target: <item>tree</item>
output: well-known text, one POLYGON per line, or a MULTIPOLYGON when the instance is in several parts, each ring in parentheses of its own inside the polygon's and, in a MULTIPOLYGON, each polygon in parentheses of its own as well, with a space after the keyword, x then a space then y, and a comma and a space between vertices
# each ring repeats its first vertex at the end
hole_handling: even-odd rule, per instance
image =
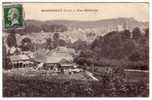
POLYGON ((76 41, 70 46, 76 50, 83 50, 88 48, 87 42, 85 41, 83 41, 79 39, 79 40, 76 41))
POLYGON ((93 49, 95 49, 97 47, 101 47, 104 40, 102 36, 97 36, 97 38, 92 42, 91 47, 93 49), (100 44, 99 42, 100 40, 100 44))
POLYGON ((53 37, 54 41, 58 41, 60 36, 59 33, 54 33, 53 37))
POLYGON ((46 41, 46 48, 50 50, 54 49, 55 47, 54 41, 50 38, 47 38, 46 41))
POLYGON ((141 38, 141 33, 140 28, 136 27, 135 27, 132 32, 133 35, 133 39, 137 40, 140 36, 141 38))
POLYGON ((59 40, 59 45, 61 46, 65 46, 66 44, 66 42, 62 39, 59 40))
POLYGON ((11 31, 8 36, 7 39, 7 44, 10 48, 14 46, 14 48, 17 44, 16 43, 16 35, 14 31, 11 31))
POLYGON ((122 39, 129 39, 131 36, 131 32, 128 30, 124 30, 122 34, 120 35, 122 35, 122 39))
POLYGON ((53 48, 55 48, 59 46, 59 40, 60 36, 59 33, 54 33, 53 38, 53 48))
POLYGON ((28 50, 32 51, 33 50, 33 46, 30 38, 27 37, 25 38, 21 41, 22 46, 21 44, 21 49, 24 51, 30 51, 28 50))
POLYGON ((133 41, 129 38, 130 34, 131 33, 127 30, 126 30, 119 32, 115 31, 107 33, 108 34, 103 37, 97 37, 93 42, 91 45, 91 49, 98 54, 97 56, 99 60, 101 58, 116 59, 121 59, 127 56, 131 53, 132 53, 134 49, 134 45, 133 41))

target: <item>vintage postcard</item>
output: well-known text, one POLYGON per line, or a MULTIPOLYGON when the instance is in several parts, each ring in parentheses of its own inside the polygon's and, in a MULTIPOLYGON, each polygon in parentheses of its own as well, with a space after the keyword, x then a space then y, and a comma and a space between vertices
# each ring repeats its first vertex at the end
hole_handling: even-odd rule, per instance
POLYGON ((118 3, 110 2, 82 2, 55 3, 35 2, 2 2, 2 8, 3 16, 2 14, 3 30, 2 34, 3 42, 2 46, 3 52, 3 63, 2 74, 3 72, 2 80, 3 86, 2 84, 3 97, 149 97, 149 2, 132 3, 126 2, 116 2, 118 3))

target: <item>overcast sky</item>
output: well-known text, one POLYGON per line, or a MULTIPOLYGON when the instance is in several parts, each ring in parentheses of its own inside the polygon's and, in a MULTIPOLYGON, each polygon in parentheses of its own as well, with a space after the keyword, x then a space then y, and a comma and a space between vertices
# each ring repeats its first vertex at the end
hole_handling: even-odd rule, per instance
POLYGON ((45 20, 78 20, 89 21, 107 19, 111 18, 126 17, 132 17, 139 21, 148 21, 149 19, 149 10, 148 6, 150 6, 146 3, 24 3, 23 5, 25 13, 25 19, 45 20), (86 9, 91 11, 83 11, 86 10, 86 9), (77 10, 81 10, 81 12, 79 11, 77 10))

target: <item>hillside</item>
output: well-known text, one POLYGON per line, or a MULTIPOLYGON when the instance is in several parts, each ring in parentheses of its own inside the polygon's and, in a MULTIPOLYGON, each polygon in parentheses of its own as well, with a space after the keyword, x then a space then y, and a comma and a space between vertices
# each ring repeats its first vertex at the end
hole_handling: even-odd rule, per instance
POLYGON ((78 46, 77 49, 80 46, 81 53, 80 53, 79 57, 76 58, 75 61, 80 64, 94 64, 99 66, 104 65, 126 65, 133 68, 140 67, 137 69, 148 69, 149 56, 148 54, 149 50, 148 43, 149 40, 147 36, 149 36, 146 34, 150 34, 146 31, 145 35, 142 35, 140 30, 139 32, 139 28, 135 28, 133 31, 133 32, 126 30, 120 32, 118 31, 113 31, 108 33, 104 36, 102 37, 100 36, 98 37, 89 45, 88 46, 83 43, 83 47, 79 42, 79 46, 78 43, 76 46, 78 46), (133 36, 131 39, 130 34, 133 34, 133 36))
MULTIPOLYGON (((80 21, 64 20, 50 20, 46 21, 30 20, 26 20, 25 23, 25 28, 27 32, 32 32, 33 29, 33 32, 39 32, 43 30, 44 32, 45 30, 41 27, 44 25, 48 26, 49 30, 49 31, 53 31, 52 30, 54 26, 49 26, 52 25, 64 25, 68 30, 71 29, 78 29, 87 30, 85 29, 96 31, 101 34, 102 34, 115 30, 117 30, 117 26, 120 25, 121 25, 131 30, 136 27, 142 28, 140 29, 147 28, 148 26, 148 22, 140 22, 136 20, 133 18, 117 18, 115 19, 107 19, 95 21, 80 21), (35 29, 39 29, 36 31, 35 30, 35 29), (32 30, 30 28, 31 26, 32 30)), ((55 27, 58 28, 62 28, 60 27, 55 27)), ((23 30, 24 32, 26 31, 24 30, 23 30)))

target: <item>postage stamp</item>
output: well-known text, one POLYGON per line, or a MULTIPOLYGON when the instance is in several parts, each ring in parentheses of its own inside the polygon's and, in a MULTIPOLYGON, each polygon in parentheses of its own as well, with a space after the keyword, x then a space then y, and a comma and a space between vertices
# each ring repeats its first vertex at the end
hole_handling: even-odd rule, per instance
POLYGON ((12 4, 8 5, 4 5, 3 8, 3 18, 4 22, 3 20, 4 27, 5 29, 16 28, 14 27, 19 28, 23 27, 24 23, 23 8, 21 4, 12 4))

